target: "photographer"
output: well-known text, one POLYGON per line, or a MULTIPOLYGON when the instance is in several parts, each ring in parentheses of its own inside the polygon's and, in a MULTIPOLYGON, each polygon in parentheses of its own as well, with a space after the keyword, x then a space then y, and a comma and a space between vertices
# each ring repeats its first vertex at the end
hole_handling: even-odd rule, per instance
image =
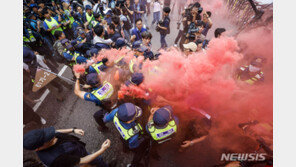
POLYGON ((193 22, 189 25, 188 30, 186 36, 185 44, 186 43, 195 41, 199 39, 204 40, 205 38, 205 37, 202 33, 204 29, 203 24, 203 22, 199 20, 200 21, 194 22, 193 22))
POLYGON ((160 49, 163 49, 167 47, 168 46, 166 42, 165 38, 167 34, 170 34, 170 21, 169 14, 171 10, 169 7, 165 7, 163 10, 163 14, 164 18, 163 21, 158 23, 157 29, 158 29, 160 33, 160 37, 161 47, 160 49))
POLYGON ((212 26, 213 23, 212 22, 210 18, 211 17, 211 13, 212 12, 208 11, 204 13, 203 12, 203 16, 202 20, 204 24, 204 30, 202 32, 203 35, 206 36, 207 36, 207 34, 209 30, 212 26))
POLYGON ((178 22, 177 25, 177 29, 179 29, 179 31, 177 36, 174 42, 174 48, 175 46, 176 48, 179 41, 179 46, 181 49, 182 50, 184 49, 183 44, 184 44, 186 39, 185 36, 188 30, 187 22, 187 18, 185 16, 185 11, 186 13, 185 9, 182 13, 182 17, 181 18, 178 22))

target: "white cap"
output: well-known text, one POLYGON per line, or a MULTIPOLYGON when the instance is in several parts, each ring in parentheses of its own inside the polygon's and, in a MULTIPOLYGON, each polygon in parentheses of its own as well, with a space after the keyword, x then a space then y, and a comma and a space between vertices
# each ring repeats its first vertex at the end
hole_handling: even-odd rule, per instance
POLYGON ((192 42, 185 44, 183 44, 183 46, 185 49, 189 49, 193 52, 196 52, 197 48, 197 47, 196 43, 192 42))

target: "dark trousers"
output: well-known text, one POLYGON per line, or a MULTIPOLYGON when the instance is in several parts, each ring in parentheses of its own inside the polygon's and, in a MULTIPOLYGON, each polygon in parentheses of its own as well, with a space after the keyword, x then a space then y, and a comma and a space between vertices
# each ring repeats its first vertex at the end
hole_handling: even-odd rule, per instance
POLYGON ((148 154, 149 150, 149 139, 147 138, 148 139, 144 139, 144 140, 140 145, 139 147, 131 151, 135 152, 134 153, 133 158, 131 164, 132 167, 137 167, 141 165, 140 161, 141 163, 141 161, 145 156, 146 155, 148 154))
POLYGON ((93 115, 93 116, 95 120, 102 128, 106 128, 105 122, 103 121, 104 115, 108 112, 106 110, 102 109, 98 111, 93 115))
POLYGON ((147 13, 147 17, 151 12, 151 8, 150 4, 152 3, 147 3, 147 10, 148 8, 147 13))
POLYGON ((178 44, 179 40, 180 41, 179 45, 182 50, 183 50, 183 45, 185 41, 185 36, 183 30, 179 30, 178 34, 174 42, 174 44, 178 44))
POLYGON ((168 46, 165 39, 166 35, 167 34, 160 34, 160 38, 161 48, 166 48, 168 46))

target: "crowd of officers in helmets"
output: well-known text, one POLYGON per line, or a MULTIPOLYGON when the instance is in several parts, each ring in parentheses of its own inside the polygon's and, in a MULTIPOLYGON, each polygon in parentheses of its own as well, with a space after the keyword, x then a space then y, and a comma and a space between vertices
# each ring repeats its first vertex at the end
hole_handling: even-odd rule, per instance
MULTIPOLYGON (((160 34, 162 50, 167 47, 165 38, 170 32, 170 1, 161 2, 157 0, 124 0, 85 0, 81 1, 77 0, 29 0, 24 2, 23 52, 24 74, 24 83, 32 86, 38 66, 56 73, 59 62, 72 68, 76 64, 84 64, 103 49, 120 48, 128 48, 133 51, 135 57, 143 56, 146 62, 156 60, 161 55, 153 53, 151 49, 151 34, 147 22, 147 15, 153 12, 153 20, 150 28, 155 28, 160 34), (162 19, 159 17, 162 10, 162 19), (155 7, 151 11, 150 6, 155 7)), ((151 107, 149 100, 137 99, 120 95, 118 91, 121 83, 127 85, 139 86, 144 80, 143 74, 139 72, 142 64, 137 64, 132 61, 127 64, 122 57, 112 63, 107 57, 90 65, 84 75, 74 72, 73 78, 75 82, 74 93, 81 99, 95 103, 100 109, 93 116, 98 125, 100 131, 105 132, 109 130, 105 123, 112 122, 120 135, 125 150, 130 150, 134 152, 133 160, 128 166, 140 166, 143 160, 147 165, 147 155, 152 152, 155 159, 160 159, 157 150, 158 145, 169 142, 179 130, 179 119, 174 113, 169 101, 155 95, 155 99, 161 99, 163 106, 151 107), (109 80, 102 76, 102 72, 115 79, 109 80), (80 82, 85 85, 81 88, 80 82)), ((110 146, 111 141, 107 140, 102 144, 101 149, 89 155, 85 148, 85 144, 77 137, 68 134, 71 133, 84 135, 84 130, 75 128, 57 130, 52 127, 30 131, 24 135, 24 148, 28 150, 34 150, 37 154, 43 165, 54 167, 59 166, 65 167, 78 165, 107 166, 116 166, 116 161, 106 164, 100 155, 110 146)), ((205 38, 212 24, 210 11, 203 12, 201 5, 197 2, 188 5, 185 9, 179 8, 178 34, 174 43, 176 48, 178 43, 186 57, 193 52, 206 51, 208 42, 205 38)), ((187 127, 192 127, 186 134, 179 150, 180 152, 187 148, 205 139, 211 126, 211 120, 209 116, 189 123, 187 127)), ((264 79, 264 75, 261 69, 265 60, 261 58, 254 58, 249 65, 240 67, 236 74, 237 79, 251 85, 261 83, 264 79)), ((32 100, 27 96, 30 86, 24 86, 24 123, 32 121, 42 124, 46 124, 45 120, 31 110, 29 103, 35 103, 39 100, 32 100)), ((63 86, 71 90, 72 86, 58 77, 47 85, 58 101, 62 101, 63 86)), ((215 37, 219 38, 226 30, 218 27, 215 31, 215 37)), ((183 7, 185 3, 176 1, 183 7)))

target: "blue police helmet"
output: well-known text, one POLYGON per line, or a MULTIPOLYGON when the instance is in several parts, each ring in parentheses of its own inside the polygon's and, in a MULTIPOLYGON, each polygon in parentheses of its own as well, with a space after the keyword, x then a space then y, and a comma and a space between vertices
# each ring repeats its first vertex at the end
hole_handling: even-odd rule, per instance
POLYGON ((153 116, 153 121, 156 126, 161 127, 165 126, 170 121, 171 117, 171 115, 169 111, 163 107, 161 108, 156 111, 155 112, 153 116))
POLYGON ((34 150, 44 145, 44 143, 48 142, 54 138, 55 136, 55 128, 53 127, 48 127, 50 128, 41 129, 37 129, 30 131, 23 136, 23 147, 28 150, 34 150))
POLYGON ((119 120, 124 121, 122 122, 127 122, 132 120, 135 116, 137 118, 141 116, 142 114, 142 109, 137 106, 133 105, 135 104, 129 103, 125 103, 123 104, 118 107, 118 111, 117 113, 119 120))
POLYGON ((142 43, 141 41, 135 41, 132 45, 132 49, 137 49, 141 47, 142 43))
POLYGON ((91 48, 91 49, 86 51, 86 55, 89 57, 91 57, 98 53, 100 51, 96 48, 91 48))
POLYGON ((126 42, 124 38, 118 38, 115 43, 116 48, 122 48, 122 47, 126 46, 126 42))
POLYGON ((91 10, 93 8, 89 5, 86 5, 85 8, 85 10, 91 10))
POLYGON ((91 73, 87 75, 86 78, 86 83, 91 86, 96 86, 99 82, 100 84, 100 80, 97 73, 91 73))
POLYGON ((133 84, 138 85, 139 85, 144 81, 144 77, 143 73, 133 73, 131 77, 131 80, 130 80, 133 84))

